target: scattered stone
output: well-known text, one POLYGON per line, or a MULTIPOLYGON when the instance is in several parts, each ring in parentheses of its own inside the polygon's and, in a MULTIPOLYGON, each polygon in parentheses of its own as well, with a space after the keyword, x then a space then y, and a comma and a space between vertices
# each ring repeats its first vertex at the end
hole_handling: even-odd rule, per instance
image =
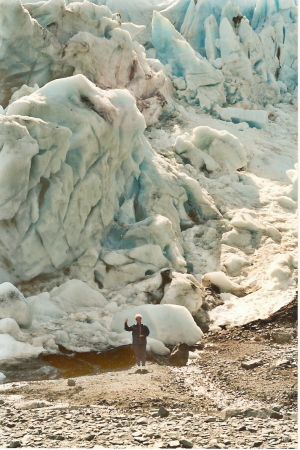
POLYGON ((285 366, 290 364, 290 361, 286 359, 279 359, 281 360, 277 360, 275 365, 277 366, 275 367, 285 366))
POLYGON ((7 448, 17 448, 22 447, 22 443, 19 441, 11 441, 7 446, 7 448))
POLYGON ((254 360, 246 361, 241 363, 241 367, 247 369, 247 370, 252 369, 256 367, 261 366, 263 363, 261 359, 256 359, 254 360))
POLYGON ((95 438, 95 434, 90 434, 86 436, 85 439, 85 440, 90 441, 91 441, 95 438))
POLYGON ((51 403, 47 401, 42 401, 42 402, 34 400, 35 401, 29 401, 21 402, 17 403, 14 405, 16 409, 25 410, 29 410, 38 408, 42 408, 51 406, 51 403))
POLYGON ((281 344, 286 343, 291 341, 293 336, 289 333, 280 331, 276 331, 271 334, 272 339, 277 343, 281 344))
POLYGON ((263 441, 256 441, 253 443, 253 447, 260 447, 263 443, 263 441))
POLYGON ((135 440, 141 443, 145 443, 146 440, 147 442, 147 438, 141 436, 139 437, 134 437, 134 441, 135 440))
POLYGON ((223 420, 225 420, 231 417, 255 417, 264 419, 269 418, 271 413, 274 412, 269 410, 265 408, 259 409, 258 410, 251 408, 246 408, 244 409, 240 408, 234 409, 226 408, 220 412, 219 415, 223 420))
POLYGON ((210 416, 206 418, 205 417, 204 422, 210 423, 208 422, 216 422, 216 417, 212 416, 210 416))
POLYGON ((169 416, 169 411, 165 408, 162 406, 161 406, 158 411, 158 415, 161 417, 165 417, 169 416))
POLYGON ((57 434, 55 435, 51 435, 47 436, 51 439, 56 440, 64 440, 64 438, 61 434, 57 434))
POLYGON ((132 435, 134 437, 138 437, 142 436, 142 433, 139 431, 135 431, 137 432, 133 432, 132 435))
POLYGON ((281 406, 277 405, 275 405, 271 408, 275 411, 280 411, 281 410, 281 406))
POLYGON ((76 383, 75 380, 72 379, 68 379, 67 384, 69 386, 75 386, 76 383))
POLYGON ((282 419, 283 417, 283 415, 276 411, 273 411, 272 413, 271 411, 270 418, 278 419, 282 419))
POLYGON ((178 366, 184 366, 187 364, 189 355, 189 346, 185 343, 179 342, 173 349, 169 358, 169 361, 171 365, 178 366))
POLYGON ((168 441, 168 443, 167 441, 168 447, 172 448, 176 448, 180 447, 180 442, 178 440, 174 440, 172 441, 168 441))
POLYGON ((147 424, 148 422, 147 418, 143 417, 139 419, 135 422, 138 424, 147 424))
POLYGON ((225 448, 225 445, 218 442, 217 439, 211 439, 213 440, 209 441, 207 449, 208 448, 217 448, 215 449, 225 448))
POLYGON ((182 447, 185 448, 193 448, 193 443, 190 442, 190 441, 183 439, 182 439, 179 441, 182 447))

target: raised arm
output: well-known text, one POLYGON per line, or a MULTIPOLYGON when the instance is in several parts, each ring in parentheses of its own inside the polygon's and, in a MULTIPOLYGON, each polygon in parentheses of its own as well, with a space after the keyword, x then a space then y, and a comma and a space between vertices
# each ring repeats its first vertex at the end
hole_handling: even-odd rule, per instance
POLYGON ((129 327, 128 324, 128 318, 126 318, 124 322, 124 329, 127 331, 133 331, 132 327, 129 327))

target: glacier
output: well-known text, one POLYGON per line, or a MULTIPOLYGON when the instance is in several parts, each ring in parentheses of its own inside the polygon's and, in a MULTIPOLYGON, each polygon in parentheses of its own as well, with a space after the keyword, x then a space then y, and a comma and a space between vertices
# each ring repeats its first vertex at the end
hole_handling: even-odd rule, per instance
POLYGON ((168 356, 170 347, 181 341, 193 345, 209 330, 238 325, 267 316, 289 302, 296 291, 297 251, 297 2, 268 0, 214 0, 132 0, 127 6, 117 0, 67 1, 0 0, 0 247, 0 361, 10 361, 58 352, 60 345, 71 351, 99 351, 130 343, 130 336, 123 331, 123 319, 141 312, 151 332, 147 352, 168 356))

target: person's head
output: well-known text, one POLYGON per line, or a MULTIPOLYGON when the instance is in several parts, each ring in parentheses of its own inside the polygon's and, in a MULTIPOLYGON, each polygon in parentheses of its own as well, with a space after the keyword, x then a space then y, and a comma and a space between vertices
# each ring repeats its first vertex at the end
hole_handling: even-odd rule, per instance
POLYGON ((141 323, 142 319, 142 318, 141 314, 136 314, 135 317, 135 319, 138 324, 141 323))

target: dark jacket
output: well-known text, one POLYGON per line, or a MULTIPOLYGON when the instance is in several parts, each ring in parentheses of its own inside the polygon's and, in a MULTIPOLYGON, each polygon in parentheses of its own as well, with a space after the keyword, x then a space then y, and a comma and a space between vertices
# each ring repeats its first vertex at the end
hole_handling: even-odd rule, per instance
POLYGON ((147 342, 146 338, 150 333, 149 329, 146 325, 142 324, 141 325, 141 334, 145 336, 141 338, 138 336, 140 335, 139 326, 138 324, 135 324, 129 327, 127 323, 128 322, 125 322, 124 327, 126 331, 132 331, 132 341, 133 345, 140 344, 145 344, 145 346, 147 342))

